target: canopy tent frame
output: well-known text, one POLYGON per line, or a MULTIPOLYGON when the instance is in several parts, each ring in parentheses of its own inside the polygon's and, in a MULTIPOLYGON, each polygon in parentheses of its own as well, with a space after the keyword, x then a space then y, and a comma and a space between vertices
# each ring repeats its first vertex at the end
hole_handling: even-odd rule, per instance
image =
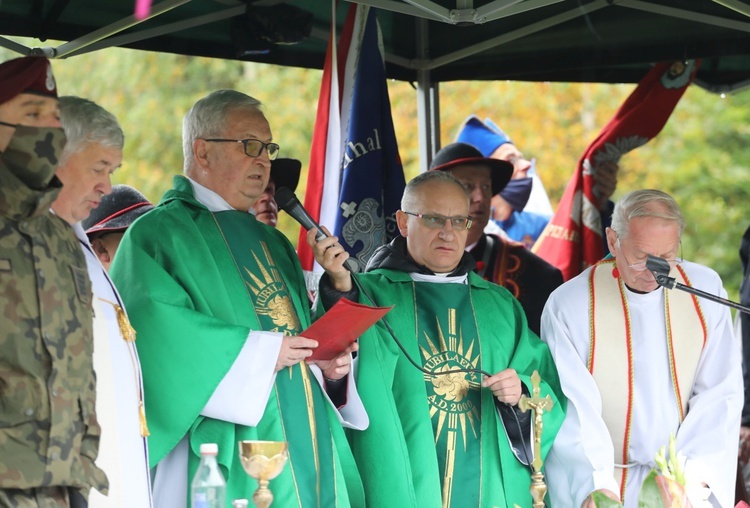
MULTIPOLYGON (((415 53, 409 57, 386 51, 386 62, 411 72, 416 83, 419 127, 419 146, 421 169, 426 170, 435 151, 439 148, 440 130, 439 78, 434 73, 446 67, 524 39, 581 18, 587 18, 597 12, 612 9, 637 11, 744 34, 750 34, 750 4, 745 0, 697 0, 689 4, 694 7, 712 4, 725 9, 726 16, 706 13, 647 0, 579 0, 574 4, 565 0, 491 0, 475 7, 475 0, 438 1, 434 0, 346 0, 414 18, 414 36, 415 53), (529 13, 540 13, 533 22, 519 23, 519 27, 477 42, 460 40, 439 54, 431 45, 431 22, 459 26, 483 25, 529 13), (544 16, 542 10, 556 4, 564 4, 553 14, 544 16)), ((205 3, 209 0, 164 0, 154 3, 148 16, 142 20, 130 15, 55 46, 30 47, 0 35, 0 46, 25 55, 41 55, 51 58, 66 58, 114 46, 131 46, 144 41, 209 25, 245 14, 250 7, 273 7, 288 3, 281 0, 263 0, 249 3, 238 0, 213 0, 218 4, 212 11, 176 20, 170 19, 157 26, 147 27, 141 25, 190 4, 205 3)), ((49 33, 74 0, 55 0, 44 14, 44 0, 33 2, 32 12, 40 18, 39 29, 42 34, 49 33)), ((745 78, 730 84, 707 83, 698 78, 695 83, 717 94, 738 91, 750 86, 750 74, 745 78)), ((326 42, 330 32, 320 26, 312 26, 309 37, 326 42)))

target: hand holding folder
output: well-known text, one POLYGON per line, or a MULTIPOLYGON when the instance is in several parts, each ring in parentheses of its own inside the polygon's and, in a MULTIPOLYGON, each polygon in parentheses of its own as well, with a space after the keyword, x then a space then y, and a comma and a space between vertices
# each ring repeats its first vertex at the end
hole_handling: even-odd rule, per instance
POLYGON ((394 307, 374 307, 353 302, 345 298, 341 298, 323 315, 308 328, 302 332, 300 336, 316 340, 319 344, 309 359, 326 361, 334 358, 342 352, 370 327, 394 307))

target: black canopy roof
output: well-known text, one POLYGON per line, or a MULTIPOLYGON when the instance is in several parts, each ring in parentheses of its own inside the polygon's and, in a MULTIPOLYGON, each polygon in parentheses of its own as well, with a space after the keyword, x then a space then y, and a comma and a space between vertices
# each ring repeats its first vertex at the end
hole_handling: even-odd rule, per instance
MULTIPOLYGON (((750 1, 737 0, 361 0, 378 8, 387 58, 388 77, 404 80, 417 80, 419 70, 429 70, 431 81, 470 80, 513 80, 587 82, 635 82, 642 77, 653 62, 691 58, 705 59, 696 82, 716 92, 744 88, 750 78, 750 1)), ((150 19, 137 23, 133 16, 135 0, 1 0, 0 5, 0 34, 66 41, 44 49, 48 56, 66 57, 112 45, 171 53, 248 60, 290 66, 322 68, 331 18, 331 0, 265 0, 261 1, 219 0, 154 0, 150 19)), ((342 1, 337 11, 337 26, 343 26, 347 2, 342 1)), ((0 45, 27 52, 8 39, 1 39, 0 45)))

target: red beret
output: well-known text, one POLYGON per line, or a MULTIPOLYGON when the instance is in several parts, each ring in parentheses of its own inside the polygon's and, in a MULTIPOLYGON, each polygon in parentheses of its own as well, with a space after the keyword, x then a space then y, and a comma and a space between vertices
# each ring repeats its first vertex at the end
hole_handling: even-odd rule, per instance
POLYGON ((54 78, 49 60, 43 57, 23 57, 3 62, 0 66, 0 104, 7 102, 22 93, 29 93, 53 97, 57 97, 56 83, 54 78))

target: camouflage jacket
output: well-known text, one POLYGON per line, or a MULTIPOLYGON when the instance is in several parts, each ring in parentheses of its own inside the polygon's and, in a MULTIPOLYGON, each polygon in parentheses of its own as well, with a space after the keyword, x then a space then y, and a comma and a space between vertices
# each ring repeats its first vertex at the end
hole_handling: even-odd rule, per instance
POLYGON ((25 175, 22 168, 8 162, 0 155, 0 489, 69 486, 80 489, 86 497, 91 486, 106 492, 107 481, 103 472, 93 464, 98 452, 100 430, 95 413, 95 378, 92 361, 93 346, 91 289, 83 253, 71 227, 48 210, 58 193, 61 185, 54 175, 55 165, 42 168, 50 173, 42 178, 44 190, 36 190, 28 186, 29 181, 39 182, 40 174, 25 175))

